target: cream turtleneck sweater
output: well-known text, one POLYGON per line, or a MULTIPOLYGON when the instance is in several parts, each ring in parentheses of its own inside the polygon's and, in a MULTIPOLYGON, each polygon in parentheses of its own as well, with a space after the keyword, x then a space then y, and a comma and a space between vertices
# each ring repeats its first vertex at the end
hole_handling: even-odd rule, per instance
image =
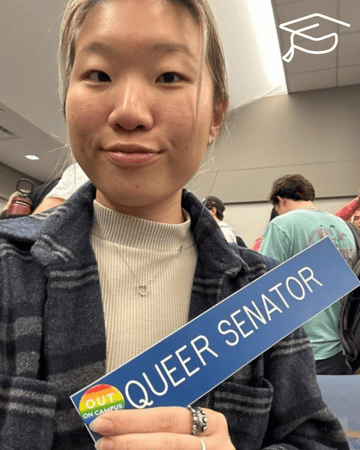
POLYGON ((111 371, 154 344, 186 323, 188 316, 190 298, 197 257, 196 247, 190 229, 190 216, 183 210, 186 220, 181 224, 166 224, 149 221, 117 212, 100 205, 95 199, 94 204, 94 216, 91 237, 91 242, 98 264, 105 319, 107 356, 106 371, 111 371))

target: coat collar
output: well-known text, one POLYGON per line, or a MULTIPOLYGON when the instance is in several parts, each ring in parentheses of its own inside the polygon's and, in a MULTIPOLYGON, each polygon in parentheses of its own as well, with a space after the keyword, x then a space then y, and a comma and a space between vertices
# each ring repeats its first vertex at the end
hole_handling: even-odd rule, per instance
MULTIPOLYGON (((97 189, 89 182, 81 187, 65 204, 48 211, 35 215, 13 219, 5 220, 0 223, 0 235, 13 241, 17 241, 19 246, 32 247, 32 252, 42 265, 50 265, 77 259, 88 258, 89 240, 93 217, 93 203, 97 189)), ((203 204, 195 195, 184 189, 182 196, 182 206, 191 216, 191 228, 198 251, 199 262, 206 272, 222 274, 226 273, 230 276, 236 276, 240 270, 248 271, 248 267, 245 261, 234 252, 224 238, 219 227, 203 204)))
POLYGON ((195 195, 184 189, 182 196, 182 206, 190 214, 191 220, 191 228, 198 250, 198 257, 205 271, 212 273, 224 274, 225 273, 231 276, 235 276, 242 270, 247 274, 249 269, 247 263, 241 258, 240 258, 225 239, 220 228, 207 209, 195 195))

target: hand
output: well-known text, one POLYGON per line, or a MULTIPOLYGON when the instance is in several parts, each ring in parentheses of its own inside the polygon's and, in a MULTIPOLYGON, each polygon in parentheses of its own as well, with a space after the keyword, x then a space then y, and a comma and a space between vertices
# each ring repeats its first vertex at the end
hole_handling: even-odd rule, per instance
MULTIPOLYGON (((179 407, 160 407, 149 409, 115 411, 104 413, 90 424, 90 428, 103 436, 95 445, 97 450, 182 450, 202 450, 203 446, 198 437, 192 435, 193 420, 192 415, 188 409, 179 407)), ((208 422, 207 430, 199 435, 204 442, 207 450, 236 450, 231 442, 225 416, 212 410, 204 408, 208 422)))

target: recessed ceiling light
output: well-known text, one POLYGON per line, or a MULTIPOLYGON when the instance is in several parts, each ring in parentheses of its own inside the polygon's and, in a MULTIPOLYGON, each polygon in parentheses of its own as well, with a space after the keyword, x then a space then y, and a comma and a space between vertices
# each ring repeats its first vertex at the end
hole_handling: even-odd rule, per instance
POLYGON ((25 157, 30 160, 39 160, 39 157, 35 155, 26 155, 25 157))

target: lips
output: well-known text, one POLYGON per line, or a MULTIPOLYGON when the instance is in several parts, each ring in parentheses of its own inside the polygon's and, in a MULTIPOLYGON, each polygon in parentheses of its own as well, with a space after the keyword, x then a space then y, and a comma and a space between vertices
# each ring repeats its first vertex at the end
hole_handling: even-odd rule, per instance
POLYGON ((113 146, 102 149, 101 150, 106 153, 109 159, 114 163, 118 165, 126 167, 133 166, 148 164, 156 160, 162 152, 146 147, 138 145, 132 144, 120 145, 118 144, 113 146))
POLYGON ((128 153, 130 154, 135 153, 139 153, 143 154, 148 153, 159 153, 156 150, 149 147, 147 147, 135 144, 116 144, 116 145, 108 147, 109 148, 103 148, 102 150, 106 152, 117 153, 128 153))

